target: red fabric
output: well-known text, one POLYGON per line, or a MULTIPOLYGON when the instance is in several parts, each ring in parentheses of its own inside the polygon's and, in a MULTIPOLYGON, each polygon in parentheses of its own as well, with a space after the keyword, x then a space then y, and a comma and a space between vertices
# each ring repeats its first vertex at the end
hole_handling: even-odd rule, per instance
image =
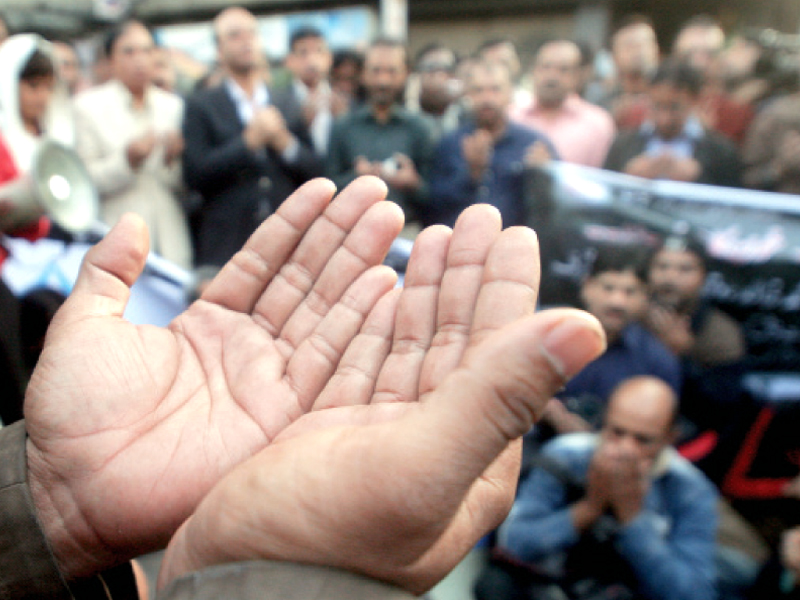
POLYGON ((683 457, 692 462, 696 462, 708 455, 717 445, 719 436, 715 431, 706 431, 695 438, 681 445, 678 450, 683 457))
POLYGON ((724 495, 741 499, 769 499, 781 497, 783 491, 792 478, 788 477, 771 477, 751 478, 747 475, 757 454, 762 440, 765 435, 770 424, 775 416, 775 411, 769 407, 765 407, 760 412, 747 434, 743 443, 722 485, 722 491, 724 495))
MULTIPOLYGON (((21 175, 12 154, 3 137, 0 134, 0 186, 5 183, 12 181, 21 175)), ((46 217, 41 217, 38 221, 7 233, 14 237, 21 237, 33 241, 46 236, 50 230, 50 220, 46 217)), ((0 267, 8 256, 7 250, 0 245, 0 267)))
POLYGON ((4 138, 0 134, 0 184, 11 181, 17 178, 20 174, 15 161, 8 147, 5 142, 4 138))
POLYGON ((708 92, 702 96, 700 103, 706 126, 724 135, 739 145, 743 143, 748 130, 755 116, 755 111, 751 105, 740 103, 721 93, 715 92, 708 92))

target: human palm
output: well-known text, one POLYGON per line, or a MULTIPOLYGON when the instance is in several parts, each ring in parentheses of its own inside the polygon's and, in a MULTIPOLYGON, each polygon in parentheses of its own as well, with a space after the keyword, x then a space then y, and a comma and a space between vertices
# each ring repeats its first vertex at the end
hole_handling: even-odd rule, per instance
POLYGON ((252 559, 267 559, 335 566, 391 581, 417 593, 428 589, 447 573, 486 531, 500 522, 512 502, 519 468, 519 437, 529 429, 559 385, 603 349, 600 325, 575 311, 557 311, 533 315, 539 275, 535 235, 519 227, 500 232, 499 214, 487 206, 468 208, 451 234, 443 228, 431 228, 417 237, 403 289, 381 298, 344 355, 339 367, 315 405, 313 411, 282 432, 275 442, 229 474, 208 495, 171 541, 160 577, 161 586, 187 572, 218 563, 252 559))
POLYGON ((382 201, 386 187, 368 178, 355 183, 330 204, 332 185, 318 180, 302 188, 267 221, 196 302, 166 329, 132 325, 121 319, 130 289, 142 268, 147 246, 142 221, 128 217, 88 255, 74 291, 54 320, 27 395, 25 408, 31 489, 39 514, 63 571, 70 577, 86 575, 128 557, 163 546, 212 485, 233 467, 262 448, 311 409, 373 304, 393 286, 396 275, 379 264, 403 222, 398 207, 382 201))

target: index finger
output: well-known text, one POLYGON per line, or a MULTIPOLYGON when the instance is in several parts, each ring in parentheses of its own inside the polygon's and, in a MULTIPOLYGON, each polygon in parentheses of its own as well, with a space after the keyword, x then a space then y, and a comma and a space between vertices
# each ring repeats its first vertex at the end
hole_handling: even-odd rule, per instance
MULTIPOLYGON (((341 243, 341 238, 315 239, 309 234, 313 224, 321 217, 331 201, 336 190, 334 183, 324 179, 317 179, 305 184, 292 194, 253 234, 242 249, 229 261, 212 281, 202 295, 202 299, 239 312, 250 313, 269 284, 291 257, 302 240, 306 239, 309 245, 319 244, 319 253, 331 255, 341 243)), ((374 180, 355 186, 361 191, 339 199, 342 203, 337 207, 347 228, 352 227, 371 206, 384 198, 377 184, 374 180)))

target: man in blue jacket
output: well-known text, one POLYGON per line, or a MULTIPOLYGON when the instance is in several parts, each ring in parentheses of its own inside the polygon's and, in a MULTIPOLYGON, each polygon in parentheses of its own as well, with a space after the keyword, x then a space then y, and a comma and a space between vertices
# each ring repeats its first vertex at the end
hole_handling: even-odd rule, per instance
POLYGON ((636 598, 652 600, 704 600, 716 598, 714 556, 717 516, 716 512, 717 492, 703 474, 675 452, 671 445, 678 399, 667 384, 654 377, 642 376, 624 381, 612 395, 600 434, 579 433, 558 437, 542 448, 544 458, 523 483, 513 509, 500 531, 499 544, 518 560, 535 564, 570 582, 589 576, 608 585, 626 584, 636 598), (589 556, 592 568, 581 572, 574 555, 590 535, 604 549, 589 556), (611 570, 620 565, 626 570, 611 570))
POLYGON ((508 114, 513 92, 511 76, 506 66, 492 62, 479 62, 471 68, 466 80, 466 95, 471 108, 473 122, 445 136, 441 141, 436 153, 430 178, 430 200, 423 217, 424 224, 439 222, 452 226, 457 216, 465 207, 475 203, 491 203, 500 210, 504 226, 524 225, 526 221, 525 214, 524 174, 526 168, 557 158, 555 149, 544 135, 525 126, 509 121, 508 114))

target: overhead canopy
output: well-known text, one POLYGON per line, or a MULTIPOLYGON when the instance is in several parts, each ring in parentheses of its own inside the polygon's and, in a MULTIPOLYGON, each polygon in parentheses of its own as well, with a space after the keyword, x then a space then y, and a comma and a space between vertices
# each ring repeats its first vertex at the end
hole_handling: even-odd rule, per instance
MULTIPOLYGON (((7 20, 11 29, 15 31, 33 31, 55 37, 68 37, 103 28, 116 21, 131 16, 155 23, 173 22, 183 20, 189 21, 208 18, 232 3, 225 0, 69 0, 5 0, 0 7, 0 12, 7 20)), ((324 6, 339 6, 360 3, 356 2, 325 0, 238 0, 236 4, 260 12, 294 11, 320 8, 324 6)), ((360 4, 374 4, 368 0, 360 4)))
MULTIPOLYGON (((229 0, 4 0, 0 5, 0 11, 15 31, 34 31, 56 37, 67 37, 102 28, 117 19, 127 16, 134 16, 152 23, 205 20, 232 4, 229 0)), ((492 15, 536 9, 573 8, 583 0, 409 0, 410 19, 450 18, 454 15, 464 16, 492 15)), ((247 7, 258 13, 290 12, 357 5, 364 5, 378 8, 382 0, 238 0, 235 4, 247 7)))

